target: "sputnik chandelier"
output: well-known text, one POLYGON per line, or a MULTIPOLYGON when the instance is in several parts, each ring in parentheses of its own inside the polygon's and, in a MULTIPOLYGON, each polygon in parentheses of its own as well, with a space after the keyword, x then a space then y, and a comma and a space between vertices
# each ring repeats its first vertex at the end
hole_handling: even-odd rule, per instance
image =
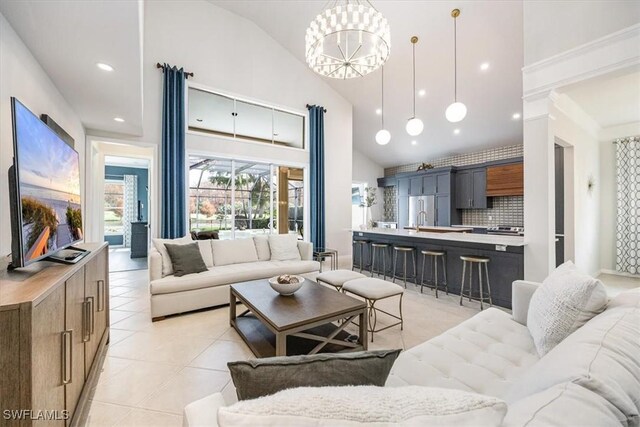
POLYGON ((361 77, 378 69, 387 61, 390 53, 390 29, 387 19, 370 4, 369 0, 335 0, 332 7, 323 11, 310 24, 306 32, 305 43, 305 53, 307 64, 317 73, 324 76, 339 79, 347 79, 361 77))

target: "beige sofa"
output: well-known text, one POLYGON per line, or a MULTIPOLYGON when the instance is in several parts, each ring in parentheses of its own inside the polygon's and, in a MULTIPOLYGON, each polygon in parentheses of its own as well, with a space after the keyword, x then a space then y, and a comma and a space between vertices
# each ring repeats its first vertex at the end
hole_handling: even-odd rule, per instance
MULTIPOLYGON (((508 411, 502 426, 611 426, 615 425, 640 426, 640 288, 620 295, 610 302, 606 310, 593 318, 540 359, 526 324, 530 298, 539 284, 517 280, 513 285, 513 315, 492 307, 485 310, 441 335, 402 353, 396 361, 385 387, 399 387, 411 385, 457 389, 498 397, 508 403, 508 411)), ((218 392, 188 405, 184 409, 184 427, 217 427, 217 408, 234 402, 226 402, 218 392)))
MULTIPOLYGON (((163 259, 163 254, 154 247, 149 253, 149 275, 151 306, 151 315, 153 320, 160 320, 165 316, 210 307, 229 304, 229 284, 268 278, 282 274, 307 274, 319 271, 321 265, 313 259, 313 243, 298 241, 297 248, 299 259, 281 260, 272 260, 269 245, 269 239, 265 236, 245 239, 231 240, 206 240, 192 241, 198 243, 201 254, 209 271, 177 277, 172 274, 163 274, 163 261, 165 273, 169 259, 163 259)), ((184 238, 180 243, 185 244, 184 238)))

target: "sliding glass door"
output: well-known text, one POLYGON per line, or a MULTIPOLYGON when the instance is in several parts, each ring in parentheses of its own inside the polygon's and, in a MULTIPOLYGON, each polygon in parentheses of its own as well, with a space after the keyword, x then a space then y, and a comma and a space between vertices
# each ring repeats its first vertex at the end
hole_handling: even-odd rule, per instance
POLYGON ((199 156, 189 156, 189 179, 190 217, 189 226, 191 231, 200 231, 211 230, 218 231, 221 239, 234 239, 251 237, 255 235, 275 233, 284 234, 297 234, 299 239, 304 239, 304 178, 303 169, 287 167, 281 165, 238 160, 207 158, 199 156))

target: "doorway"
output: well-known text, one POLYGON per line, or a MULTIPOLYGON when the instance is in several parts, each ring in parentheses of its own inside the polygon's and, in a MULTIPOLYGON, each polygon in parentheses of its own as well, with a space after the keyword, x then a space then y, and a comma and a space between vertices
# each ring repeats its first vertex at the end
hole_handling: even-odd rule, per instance
POLYGON ((116 272, 146 269, 148 252, 152 238, 158 235, 158 225, 154 218, 158 218, 157 194, 158 148, 156 144, 118 140, 109 140, 90 136, 87 154, 87 170, 92 172, 86 174, 86 217, 92 219, 86 223, 86 240, 94 242, 105 241, 109 243, 109 271, 116 272))
POLYGON ((573 161, 574 151, 573 146, 561 139, 556 137, 554 145, 554 173, 555 231, 554 235, 555 245, 555 263, 556 267, 568 260, 574 260, 575 248, 574 223, 574 166, 573 161))
POLYGON ((110 270, 114 272, 147 269, 148 242, 149 238, 148 228, 149 222, 149 163, 148 159, 106 155, 105 159, 104 174, 104 240, 110 243, 110 270))

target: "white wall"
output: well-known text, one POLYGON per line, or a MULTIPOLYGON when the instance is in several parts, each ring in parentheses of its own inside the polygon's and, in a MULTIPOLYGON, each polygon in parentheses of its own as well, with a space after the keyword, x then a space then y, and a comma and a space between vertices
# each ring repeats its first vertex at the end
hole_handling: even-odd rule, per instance
POLYGON ((633 0, 622 1, 618 0, 562 0, 538 0, 524 2, 524 64, 528 65, 552 56, 640 22, 640 2, 633 0))
POLYGON ((600 228, 601 237, 600 256, 600 268, 603 270, 615 271, 616 251, 615 245, 617 204, 617 195, 615 146, 612 142, 618 138, 640 135, 640 122, 636 122, 623 125, 606 128, 602 129, 599 133, 600 157, 600 203, 601 207, 600 228))
MULTIPOLYGON (((573 222, 574 262, 580 270, 593 275, 597 274, 600 269, 600 248, 601 244, 600 221, 601 212, 600 195, 600 146, 593 122, 589 122, 590 118, 584 116, 579 106, 563 96, 551 106, 551 113, 555 120, 550 120, 550 132, 554 139, 559 138, 571 145, 573 153, 573 209, 574 213, 573 222), (590 192, 588 189, 588 181, 591 177, 596 184, 590 192)), ((548 196, 553 197, 555 191, 548 196)))
MULTIPOLYGON (((51 117, 74 138, 76 150, 80 153, 81 177, 84 173, 84 155, 85 133, 84 128, 77 116, 24 44, 4 17, 0 13, 0 231, 0 255, 4 256, 11 252, 11 242, 7 169, 12 165, 13 148, 12 125, 10 97, 16 97, 34 113, 38 115, 45 113, 51 117)), ((81 182, 81 191, 84 192, 84 182, 81 182)))
MULTIPOLYGON (((292 109, 306 111, 306 104, 323 105, 328 110, 325 116, 326 210, 327 245, 338 250, 341 255, 351 255, 350 233, 349 235, 351 204, 352 139, 352 106, 318 76, 252 22, 205 1, 163 1, 159 2, 145 2, 144 55, 144 135, 136 140, 159 144, 161 139, 162 74, 155 66, 155 62, 165 62, 182 67, 196 75, 188 81, 202 86, 292 109)), ((308 162, 308 153, 288 149, 187 134, 187 148, 190 152, 213 155, 220 154, 298 163, 308 162)))
POLYGON ((377 178, 384 177, 384 168, 376 163, 358 150, 354 149, 352 162, 353 168, 353 182, 360 183, 367 183, 368 186, 377 188, 377 204, 372 207, 371 212, 371 216, 373 220, 383 220, 383 199, 382 188, 378 188, 377 187, 377 178))

